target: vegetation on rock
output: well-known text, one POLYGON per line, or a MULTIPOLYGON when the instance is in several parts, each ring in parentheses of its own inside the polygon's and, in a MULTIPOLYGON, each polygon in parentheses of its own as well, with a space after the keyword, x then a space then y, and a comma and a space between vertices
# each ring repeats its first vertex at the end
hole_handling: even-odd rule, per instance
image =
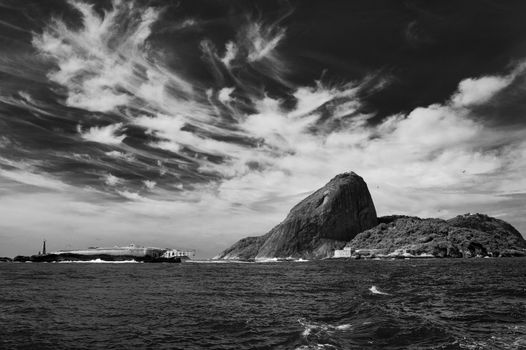
POLYGON ((513 256, 521 256, 526 255, 526 242, 519 232, 509 224, 501 220, 480 214, 465 214, 449 220, 435 219, 422 219, 417 217, 393 216, 379 218, 380 225, 361 233, 348 243, 347 247, 359 255, 363 252, 367 255, 382 256, 419 256, 423 255, 438 257, 513 256))

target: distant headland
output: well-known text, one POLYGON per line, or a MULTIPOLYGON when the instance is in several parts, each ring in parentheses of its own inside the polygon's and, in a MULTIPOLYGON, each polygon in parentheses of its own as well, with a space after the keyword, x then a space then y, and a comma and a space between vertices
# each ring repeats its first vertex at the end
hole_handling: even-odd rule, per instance
POLYGON ((46 247, 46 242, 44 239, 41 251, 34 255, 30 256, 17 256, 12 259, 6 257, 0 258, 0 262, 86 262, 90 261, 107 262, 135 262, 158 263, 178 263, 192 258, 196 255, 194 250, 182 250, 167 248, 145 247, 137 246, 133 244, 126 246, 102 247, 90 247, 86 249, 76 250, 61 250, 48 253, 46 247))
POLYGON ((213 259, 234 260, 302 259, 348 258, 420 258, 503 257, 526 256, 526 242, 520 233, 511 225, 501 220, 481 214, 464 214, 448 220, 430 218, 425 219, 400 215, 377 217, 375 207, 365 181, 353 172, 337 175, 323 187, 310 195, 292 208, 285 220, 262 236, 243 238, 213 259))

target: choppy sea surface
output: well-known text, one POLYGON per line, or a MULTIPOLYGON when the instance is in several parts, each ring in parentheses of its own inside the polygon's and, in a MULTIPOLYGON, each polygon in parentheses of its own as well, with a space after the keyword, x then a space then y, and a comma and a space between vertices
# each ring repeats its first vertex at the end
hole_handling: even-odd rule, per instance
POLYGON ((360 261, 337 261, 258 263, 107 264, 27 264, 0 263, 0 349, 7 349, 526 349, 526 258, 505 259, 360 261))

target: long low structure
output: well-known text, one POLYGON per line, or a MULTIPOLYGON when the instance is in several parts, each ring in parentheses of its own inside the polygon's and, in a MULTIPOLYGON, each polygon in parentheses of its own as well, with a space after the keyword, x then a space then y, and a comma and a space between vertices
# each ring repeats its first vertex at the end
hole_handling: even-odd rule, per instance
POLYGON ((347 246, 340 250, 335 250, 334 253, 333 258, 341 258, 362 257, 375 257, 382 251, 378 249, 356 249, 347 246))
POLYGON ((142 247, 131 244, 129 246, 119 247, 120 246, 110 247, 90 247, 86 249, 76 250, 61 250, 51 253, 57 255, 66 254, 89 255, 99 255, 120 256, 141 257, 162 258, 185 257, 190 258, 195 255, 195 251, 190 251, 173 249, 150 247, 142 247))
POLYGON ((421 253, 417 254, 414 250, 406 247, 397 249, 392 252, 386 254, 385 250, 379 249, 355 249, 351 247, 346 247, 343 249, 334 251, 333 258, 390 258, 388 259, 396 258, 435 258, 432 254, 425 253, 421 253))

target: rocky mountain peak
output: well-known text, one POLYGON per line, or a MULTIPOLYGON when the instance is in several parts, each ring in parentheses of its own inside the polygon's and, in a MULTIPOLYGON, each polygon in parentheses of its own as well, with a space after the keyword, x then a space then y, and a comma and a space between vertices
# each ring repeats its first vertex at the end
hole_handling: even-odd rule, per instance
POLYGON ((307 197, 291 209, 285 220, 265 235, 257 238, 253 238, 249 241, 243 240, 219 255, 220 258, 234 258, 243 256, 243 258, 285 258, 290 257, 317 258, 331 256, 333 249, 343 245, 359 233, 364 230, 374 227, 377 223, 376 211, 365 181, 354 172, 348 172, 336 176, 325 185, 307 197))

